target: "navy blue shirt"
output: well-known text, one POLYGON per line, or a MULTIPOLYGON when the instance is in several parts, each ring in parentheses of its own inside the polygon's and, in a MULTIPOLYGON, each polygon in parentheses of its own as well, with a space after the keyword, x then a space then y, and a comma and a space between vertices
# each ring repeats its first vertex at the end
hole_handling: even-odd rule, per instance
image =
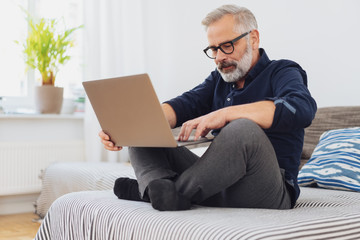
MULTIPOLYGON (((260 49, 260 59, 256 64, 249 72, 245 79, 245 83, 243 89, 237 89, 235 84, 225 82, 217 70, 213 71, 204 82, 187 92, 171 100, 166 102, 171 105, 176 114, 178 126, 187 121, 219 109, 229 106, 250 103, 265 100, 270 100, 274 101, 276 108, 272 126, 268 129, 263 129, 272 144, 276 153, 280 168, 285 169, 285 177, 287 181, 294 189, 292 199, 293 205, 300 194, 300 190, 297 183, 297 178, 303 144, 304 134, 304 128, 310 125, 315 115, 317 107, 315 102, 307 88, 307 79, 306 72, 295 62, 288 60, 270 60, 263 49, 260 49)), ((218 130, 216 130, 212 132, 215 136, 218 130)))

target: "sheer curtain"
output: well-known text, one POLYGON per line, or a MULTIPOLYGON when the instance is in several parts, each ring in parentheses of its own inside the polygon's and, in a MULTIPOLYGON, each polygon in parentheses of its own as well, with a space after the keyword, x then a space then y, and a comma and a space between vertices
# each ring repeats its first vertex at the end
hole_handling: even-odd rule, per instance
MULTIPOLYGON (((202 82, 214 68, 214 64, 203 54, 202 49, 208 44, 203 26, 199 23, 205 14, 211 7, 203 9, 199 6, 203 4, 188 0, 184 2, 179 1, 157 0, 148 1, 144 0, 110 0, 104 1, 88 0, 84 2, 85 33, 84 38, 85 80, 90 80, 142 73, 147 72, 150 76, 155 90, 161 103, 176 96, 202 82)), ((87 101, 86 108, 85 126, 86 154, 88 161, 122 161, 127 159, 126 150, 115 153, 106 151, 100 143, 98 135, 100 127, 89 103, 87 101)))
MULTIPOLYGON (((109 0, 105 1, 91 0, 87 0, 84 4, 84 18, 85 30, 84 41, 84 53, 85 61, 84 71, 85 81, 140 73, 144 73, 144 47, 142 7, 141 0, 134 0, 130 1, 124 0, 109 0)), ((119 152, 110 152, 105 150, 99 140, 98 133, 101 129, 91 106, 87 100, 86 105, 85 128, 85 147, 87 161, 107 161, 114 162, 127 160, 127 153, 126 149, 119 152)))

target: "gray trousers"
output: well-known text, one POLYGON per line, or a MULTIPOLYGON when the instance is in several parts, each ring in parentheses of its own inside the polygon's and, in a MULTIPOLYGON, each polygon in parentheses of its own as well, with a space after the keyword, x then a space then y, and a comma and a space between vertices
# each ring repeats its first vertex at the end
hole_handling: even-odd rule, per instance
POLYGON ((207 206, 221 207, 252 208, 287 209, 291 208, 291 198, 285 182, 284 171, 280 169, 272 145, 262 129, 252 121, 244 119, 240 119, 231 122, 223 128, 211 144, 203 156, 199 157, 185 147, 173 148, 144 148, 134 147, 129 149, 130 159, 139 184, 139 190, 143 197, 147 186, 152 180, 163 178, 174 179, 176 189, 195 204, 207 206))

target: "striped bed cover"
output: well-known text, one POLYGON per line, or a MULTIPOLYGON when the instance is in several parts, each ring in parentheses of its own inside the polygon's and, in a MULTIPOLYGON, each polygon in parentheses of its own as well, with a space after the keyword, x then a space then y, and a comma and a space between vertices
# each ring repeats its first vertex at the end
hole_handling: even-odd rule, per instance
POLYGON ((222 208, 214 208, 195 206, 190 210, 174 212, 161 212, 153 209, 149 203, 120 200, 110 191, 85 191, 66 194, 55 201, 50 208, 36 236, 35 240, 48 239, 74 239, 78 240, 85 239, 139 239, 143 240, 170 239, 279 239, 360 239, 360 194, 355 192, 309 188, 301 188, 301 194, 295 209, 287 210, 246 209, 222 208))

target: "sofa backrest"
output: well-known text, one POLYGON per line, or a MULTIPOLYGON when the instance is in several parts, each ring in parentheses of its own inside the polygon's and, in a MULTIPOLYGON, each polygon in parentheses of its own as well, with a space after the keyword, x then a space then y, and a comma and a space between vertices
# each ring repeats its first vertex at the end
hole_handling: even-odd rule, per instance
POLYGON ((360 127, 360 106, 342 106, 338 107, 327 107, 319 108, 312 123, 309 127, 305 129, 305 133, 303 150, 302 155, 302 165, 309 159, 317 144, 322 133, 329 130, 333 129, 337 129, 353 127, 360 127))

